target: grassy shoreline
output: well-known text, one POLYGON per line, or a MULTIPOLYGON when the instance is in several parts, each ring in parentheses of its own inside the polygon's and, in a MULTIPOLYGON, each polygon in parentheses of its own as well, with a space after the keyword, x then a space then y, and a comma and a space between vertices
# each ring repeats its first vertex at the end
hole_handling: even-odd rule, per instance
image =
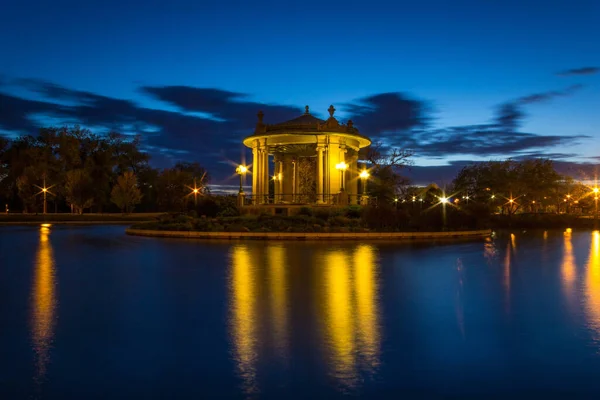
POLYGON ((0 214, 0 226, 5 225, 36 225, 41 223, 64 224, 133 224, 143 222, 155 221, 162 213, 140 213, 138 214, 130 214, 126 215, 120 214, 81 214, 83 215, 71 214, 4 214, 0 214))

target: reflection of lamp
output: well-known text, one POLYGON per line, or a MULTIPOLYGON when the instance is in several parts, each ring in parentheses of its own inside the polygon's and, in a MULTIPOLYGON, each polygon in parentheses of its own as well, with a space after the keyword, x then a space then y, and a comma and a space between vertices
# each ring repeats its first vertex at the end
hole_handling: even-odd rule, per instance
POLYGON ((345 162, 344 162, 343 161, 337 164, 336 165, 336 169, 340 170, 341 174, 340 191, 344 191, 344 182, 345 172, 348 166, 345 162))
POLYGON ((244 193, 243 188, 243 177, 247 171, 247 167, 243 165, 239 165, 236 169, 236 173, 238 173, 240 177, 240 183, 239 190, 239 194, 243 194, 244 193))

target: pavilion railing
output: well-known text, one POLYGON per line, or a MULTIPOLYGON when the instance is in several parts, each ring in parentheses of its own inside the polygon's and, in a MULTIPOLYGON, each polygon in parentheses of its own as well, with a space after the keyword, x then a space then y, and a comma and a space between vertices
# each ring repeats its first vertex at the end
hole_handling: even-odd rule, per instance
POLYGON ((343 206, 350 205, 377 206, 377 197, 367 195, 340 193, 334 194, 276 194, 262 195, 246 194, 244 197, 244 205, 324 205, 343 206))

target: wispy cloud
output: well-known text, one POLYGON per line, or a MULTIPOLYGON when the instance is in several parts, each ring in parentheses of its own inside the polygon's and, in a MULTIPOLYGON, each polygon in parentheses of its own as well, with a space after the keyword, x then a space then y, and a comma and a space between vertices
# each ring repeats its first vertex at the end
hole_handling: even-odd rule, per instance
POLYGON ((581 68, 570 69, 562 71, 561 71, 556 74, 559 76, 571 76, 592 75, 600 72, 600 67, 583 67, 581 68))
POLYGON ((584 87, 584 85, 578 84, 570 86, 565 89, 556 91, 551 91, 533 94, 521 97, 517 101, 517 103, 522 104, 530 104, 543 102, 551 100, 557 97, 564 97, 569 96, 573 94, 577 91, 584 87))

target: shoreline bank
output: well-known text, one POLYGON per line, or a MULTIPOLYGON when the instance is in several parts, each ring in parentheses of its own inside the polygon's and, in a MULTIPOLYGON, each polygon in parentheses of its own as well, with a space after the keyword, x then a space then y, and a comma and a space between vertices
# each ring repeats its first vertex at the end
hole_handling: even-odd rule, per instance
POLYGON ((286 232, 216 232, 182 231, 148 230, 134 229, 126 229, 126 234, 136 236, 171 238, 212 239, 227 239, 232 240, 242 239, 265 240, 378 240, 415 239, 439 239, 457 237, 485 237, 491 235, 492 229, 467 231, 441 232, 362 232, 348 233, 302 232, 298 233, 286 232))

